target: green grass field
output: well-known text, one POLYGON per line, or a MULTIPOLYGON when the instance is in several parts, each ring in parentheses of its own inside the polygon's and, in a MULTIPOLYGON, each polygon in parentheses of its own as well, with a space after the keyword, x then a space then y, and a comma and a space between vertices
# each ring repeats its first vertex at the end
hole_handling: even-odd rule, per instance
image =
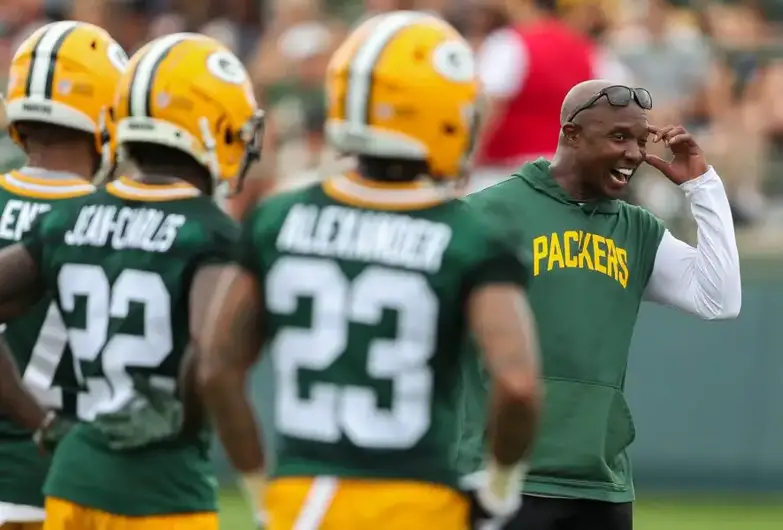
MULTIPOLYGON (((642 500, 637 503, 634 530, 783 530, 783 498, 760 500, 749 497, 744 499, 733 497, 690 497, 645 499, 643 494, 642 500)), ((237 492, 228 490, 222 494, 221 525, 222 530, 254 530, 248 519, 248 513, 243 500, 237 492)))

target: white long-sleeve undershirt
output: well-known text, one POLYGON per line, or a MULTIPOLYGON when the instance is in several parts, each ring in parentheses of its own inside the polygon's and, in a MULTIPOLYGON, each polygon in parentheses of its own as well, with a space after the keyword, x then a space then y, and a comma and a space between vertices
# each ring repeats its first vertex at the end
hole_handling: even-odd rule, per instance
POLYGON ((741 306, 741 283, 739 257, 729 203, 722 183, 717 173, 711 167, 704 175, 680 185, 691 206, 691 210, 697 225, 698 232, 696 248, 676 238, 666 229, 657 252, 653 269, 644 294, 645 299, 689 313, 709 320, 734 318, 739 314, 741 306))

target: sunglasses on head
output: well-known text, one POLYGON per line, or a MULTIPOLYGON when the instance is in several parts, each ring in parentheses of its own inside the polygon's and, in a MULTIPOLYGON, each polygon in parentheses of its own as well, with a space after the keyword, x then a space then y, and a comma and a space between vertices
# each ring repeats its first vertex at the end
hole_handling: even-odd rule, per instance
POLYGON ((592 107, 604 96, 612 107, 627 107, 633 100, 641 109, 650 110, 652 107, 652 98, 650 92, 643 88, 633 88, 621 85, 613 85, 603 89, 593 96, 584 104, 571 113, 566 122, 571 122, 579 113, 592 107))

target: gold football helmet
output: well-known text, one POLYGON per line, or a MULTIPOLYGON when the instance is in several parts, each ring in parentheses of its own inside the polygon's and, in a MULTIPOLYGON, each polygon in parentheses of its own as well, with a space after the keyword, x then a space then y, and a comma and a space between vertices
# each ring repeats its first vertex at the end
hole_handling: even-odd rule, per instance
POLYGON ((352 33, 334 54, 328 67, 326 84, 327 108, 326 136, 336 149, 344 153, 378 157, 426 161, 431 177, 437 180, 454 180, 463 176, 472 149, 476 126, 476 99, 478 95, 478 83, 474 55, 468 44, 450 24, 432 14, 412 11, 396 11, 375 16, 362 24, 352 33))
POLYGON ((103 29, 91 24, 72 21, 62 21, 49 24, 37 30, 20 45, 11 62, 6 100, 6 110, 10 134, 17 142, 21 141, 14 125, 22 121, 46 123, 95 134, 97 152, 102 158, 102 170, 111 166, 113 150, 111 143, 113 136, 113 124, 109 113, 117 84, 128 63, 128 57, 119 44, 103 29))
POLYGON ((258 108, 249 76, 240 60, 220 42, 202 35, 189 33, 177 33, 154 39, 131 57, 128 70, 120 81, 114 106, 119 148, 130 142, 152 143, 180 150, 190 155, 210 172, 214 185, 237 178, 239 186, 251 163, 259 158, 264 114, 258 108))

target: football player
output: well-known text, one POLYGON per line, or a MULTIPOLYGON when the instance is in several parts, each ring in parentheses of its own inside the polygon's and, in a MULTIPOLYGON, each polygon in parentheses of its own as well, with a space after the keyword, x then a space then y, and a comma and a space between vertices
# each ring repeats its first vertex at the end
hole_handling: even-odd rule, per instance
POLYGON ((44 217, 16 244, 0 252, 0 318, 6 319, 12 311, 2 304, 30 294, 40 285, 53 290, 85 389, 76 400, 79 422, 58 445, 45 485, 46 530, 94 529, 99 530, 217 530, 216 484, 208 454, 209 436, 201 429, 190 429, 188 421, 198 404, 189 399, 187 361, 191 331, 203 326, 201 314, 216 280, 214 266, 233 258, 239 229, 212 201, 212 193, 219 183, 242 174, 258 155, 262 115, 256 104, 248 76, 240 61, 219 42, 196 34, 173 34, 154 40, 135 53, 119 82, 113 106, 118 147, 137 170, 134 178, 122 177, 44 217))
POLYGON ((431 529, 466 529, 470 502, 460 490, 451 458, 455 434, 461 345, 471 331, 483 350, 494 381, 487 473, 475 484, 476 515, 503 517, 517 510, 518 485, 538 417, 537 345, 521 282, 528 275, 516 254, 470 209, 455 198, 454 183, 464 175, 475 128, 477 85, 474 60, 469 44, 448 23, 427 13, 402 11, 378 15, 357 28, 334 54, 327 72, 328 138, 339 151, 358 156, 358 171, 269 198, 244 220, 240 265, 226 266, 199 339, 199 379, 205 401, 230 459, 267 513, 271 530, 431 529), (276 373, 276 463, 272 480, 266 485, 264 459, 243 383, 262 346, 271 354, 276 373))
MULTIPOLYGON (((19 241, 39 216, 53 214, 67 207, 68 200, 94 192, 93 177, 103 175, 110 167, 112 127, 109 111, 117 84, 128 63, 127 55, 105 30, 93 25, 68 20, 45 25, 21 43, 11 62, 7 92, 7 119, 11 136, 27 155, 28 166, 0 176, 0 247, 6 247, 19 241)), ((8 321, 5 337, 13 353, 22 378, 42 406, 61 415, 73 417, 76 412, 78 386, 67 349, 67 333, 55 304, 47 296, 18 318, 8 321)), ((0 421, 0 529, 29 530, 41 527, 44 516, 42 490, 50 460, 41 457, 28 431, 3 417, 0 421)), ((13 375, 4 371, 4 379, 13 375)))

